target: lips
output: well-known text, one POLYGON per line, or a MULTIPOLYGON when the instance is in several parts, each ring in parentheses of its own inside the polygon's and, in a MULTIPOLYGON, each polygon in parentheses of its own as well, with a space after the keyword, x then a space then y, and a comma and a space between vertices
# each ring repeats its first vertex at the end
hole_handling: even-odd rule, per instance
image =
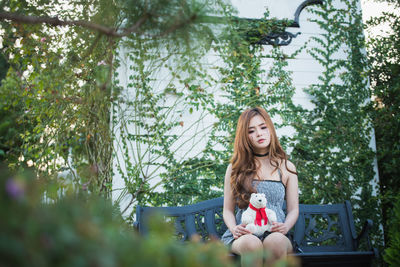
POLYGON ((261 139, 257 141, 259 144, 263 143, 265 140, 266 139, 261 139))

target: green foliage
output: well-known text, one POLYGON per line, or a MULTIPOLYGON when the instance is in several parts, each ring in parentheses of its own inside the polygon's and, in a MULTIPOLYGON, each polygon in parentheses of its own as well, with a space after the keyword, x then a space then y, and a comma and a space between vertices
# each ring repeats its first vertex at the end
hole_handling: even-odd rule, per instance
POLYGON ((117 7, 121 10, 128 25, 133 25, 139 22, 143 22, 140 29, 139 33, 134 33, 133 36, 141 36, 145 38, 156 39, 156 42, 152 41, 153 44, 157 43, 177 48, 183 53, 190 53, 194 46, 201 50, 200 44, 204 45, 209 48, 213 40, 215 40, 214 32, 210 29, 209 25, 201 23, 210 15, 220 15, 221 9, 226 5, 223 0, 205 0, 201 1, 195 0, 186 1, 178 0, 172 0, 168 1, 164 0, 147 1, 143 0, 121 0, 117 2, 117 7))
MULTIPOLYGON (((396 219, 393 215, 397 212, 395 207, 396 199, 400 190, 400 173, 399 169, 400 163, 400 38, 398 34, 400 27, 400 16, 395 11, 387 13, 384 13, 381 17, 373 18, 366 24, 368 31, 385 24, 387 28, 386 32, 371 37, 368 41, 367 46, 369 58, 370 69, 369 73, 371 82, 371 86, 374 97, 371 109, 372 118, 375 130, 380 181, 381 203, 383 218, 383 225, 385 236, 385 243, 395 247, 398 242, 396 239, 398 235, 398 229, 393 227, 397 223, 396 219)), ((393 5, 394 10, 400 10, 400 4, 393 5)), ((393 258, 391 258, 391 264, 393 264, 393 258)))
POLYGON ((319 18, 315 21, 325 32, 320 36, 312 38, 319 47, 308 48, 308 52, 323 68, 323 72, 318 78, 318 83, 312 85, 305 90, 312 98, 312 102, 315 107, 311 110, 303 110, 300 123, 294 124, 297 134, 292 138, 294 148, 292 154, 299 172, 300 202, 305 203, 337 203, 349 199, 353 204, 357 230, 360 230, 363 222, 368 218, 374 221, 373 237, 377 245, 382 242, 379 226, 381 221, 378 200, 376 193, 379 188, 373 188, 371 184, 375 174, 373 168, 374 153, 369 146, 372 130, 372 124, 366 111, 370 95, 366 73, 367 62, 364 53, 364 37, 362 33, 363 26, 360 12, 358 8, 358 1, 340 1, 341 9, 337 8, 338 3, 333 1, 327 1, 321 9, 313 9, 313 13, 317 14, 319 18), (348 54, 348 58, 343 58, 337 55, 342 51, 348 54))
MULTIPOLYGON (((371 31, 375 28, 385 25, 385 31, 371 36, 368 41, 367 45, 370 70, 369 72, 371 83, 372 92, 374 96, 370 111, 372 116, 375 131, 381 195, 380 196, 383 219, 383 226, 385 237, 385 242, 387 249, 385 250, 384 259, 391 266, 395 266, 399 265, 399 257, 398 253, 399 239, 399 202, 398 197, 400 190, 399 182, 400 178, 399 165, 400 167, 400 51, 400 39, 398 33, 400 29, 400 17, 396 11, 400 10, 400 4, 398 3, 392 5, 393 12, 385 13, 380 17, 372 18, 367 22, 366 30, 371 31)), ((395 1, 384 1, 387 2, 397 2, 395 1)))
POLYGON ((9 160, 14 162, 18 160, 18 155, 20 154, 23 141, 19 134, 24 131, 24 127, 17 121, 19 117, 23 111, 21 106, 19 103, 11 109, 6 103, 8 100, 4 99, 6 95, 1 94, 0 99, 0 161, 4 161, 7 157, 9 160))
MULTIPOLYGON (((8 132, 3 134, 1 151, 9 166, 16 168, 21 165, 31 165, 44 174, 55 177, 61 172, 69 174, 63 178, 65 183, 73 184, 75 189, 85 186, 92 192, 109 195, 111 190, 113 139, 110 127, 111 105, 119 102, 120 87, 111 88, 113 74, 118 62, 114 59, 116 48, 122 43, 140 53, 138 68, 144 70, 147 52, 152 49, 167 49, 165 59, 170 58, 173 54, 182 53, 187 57, 174 56, 174 60, 182 63, 181 69, 195 70, 194 66, 187 68, 190 64, 192 51, 203 50, 210 46, 210 42, 214 40, 213 33, 208 26, 197 22, 207 13, 218 14, 223 1, 134 1, 100 1, 72 2, 61 8, 58 1, 47 1, 45 5, 32 2, 10 0, 1 3, 2 10, 31 16, 52 17, 56 11, 58 19, 66 21, 83 21, 89 24, 113 28, 126 37, 121 43, 121 38, 94 31, 87 27, 72 26, 64 28, 35 24, 21 24, 8 21, 1 21, 1 27, 5 31, 2 50, 10 67, 0 89, 2 94, 1 115, 13 111, 12 115, 3 119, 1 124, 8 132)), ((141 77, 150 74, 148 70, 140 73, 141 77)), ((133 193, 140 191, 132 188, 133 193)), ((145 77, 142 82, 149 80, 145 77)))
POLYGON ((201 59, 212 52, 204 49, 193 50, 190 58, 185 54, 181 55, 179 63, 173 62, 174 56, 167 54, 161 58, 162 53, 152 43, 142 39, 126 43, 133 52, 129 53, 130 67, 132 74, 127 82, 129 98, 122 98, 114 107, 114 121, 121 135, 120 141, 124 157, 120 162, 124 162, 125 166, 118 165, 119 172, 127 185, 126 189, 120 196, 129 193, 132 197, 128 206, 134 203, 158 205, 181 205, 217 197, 222 194, 224 173, 233 149, 232 144, 236 122, 242 110, 249 107, 259 105, 266 107, 278 104, 271 113, 281 115, 287 123, 289 117, 285 112, 290 104, 294 90, 287 72, 279 70, 287 66, 282 53, 278 48, 272 50, 268 56, 276 60, 275 67, 266 76, 274 82, 265 80, 265 71, 261 69, 262 51, 261 46, 250 46, 257 40, 243 33, 250 29, 263 34, 287 26, 289 22, 267 19, 268 13, 264 21, 253 23, 237 19, 229 9, 222 14, 227 18, 219 36, 212 46, 224 62, 223 66, 215 67, 220 79, 215 79, 202 64, 201 59), (198 152, 182 157, 176 152, 184 145, 190 143, 194 147, 203 140, 207 142, 204 148, 199 148, 198 152), (163 83, 155 83, 154 73, 168 73, 167 81, 163 83), (190 113, 197 119, 185 122, 182 117, 190 113), (211 118, 216 122, 206 127, 198 127, 211 118), (215 101, 216 94, 222 94, 221 101, 215 101), (166 98, 174 103, 170 106, 166 106, 166 98), (188 140, 186 135, 188 131, 193 133, 188 140), (224 84, 221 88, 215 85, 224 84), (135 130, 129 129, 128 124, 135 130))
POLYGON ((0 81, 5 77, 8 70, 9 66, 3 54, 0 54, 0 81))
POLYGON ((148 236, 142 237, 133 231, 132 227, 125 224, 117 207, 112 206, 111 201, 94 195, 88 195, 85 191, 81 191, 79 195, 74 194, 63 197, 54 202, 42 197, 48 191, 49 187, 42 179, 38 180, 31 173, 11 173, 2 168, 0 182, 0 214, 7 214, 0 222, 0 265, 5 266, 232 266, 229 260, 227 249, 220 242, 210 242, 206 244, 197 242, 180 243, 174 239, 172 226, 162 222, 162 217, 154 217, 150 226, 151 230, 148 236))
MULTIPOLYGON (((114 102, 112 115, 113 131, 118 132, 120 136, 113 142, 116 155, 116 171, 125 180, 126 188, 116 193, 118 203, 128 195, 131 199, 124 209, 128 209, 131 205, 151 203, 157 205, 164 203, 178 203, 171 199, 176 198, 184 202, 193 200, 191 193, 202 195, 205 191, 196 189, 200 183, 188 181, 187 176, 195 178, 196 172, 196 159, 186 161, 175 154, 179 147, 190 142, 187 136, 190 129, 195 127, 199 120, 187 123, 191 125, 185 125, 182 118, 187 113, 197 112, 210 102, 212 98, 212 93, 205 90, 207 83, 211 84, 212 79, 203 66, 201 60, 209 50, 211 43, 216 41, 213 25, 198 23, 196 19, 189 33, 185 32, 188 41, 175 41, 175 33, 170 39, 158 40, 144 36, 135 36, 123 42, 121 52, 117 58, 131 72, 125 77, 120 74, 115 75, 115 84, 126 89, 114 102), (169 189, 167 183, 172 180, 177 180, 182 182, 179 187, 174 186, 174 194, 167 194, 155 192, 159 188, 165 186, 169 189), (172 105, 168 105, 167 101, 171 101, 172 105)), ((188 8, 196 11, 196 18, 201 18, 206 14, 219 15, 224 12, 225 5, 219 1, 206 1, 207 5, 198 5, 193 1, 188 3, 188 8)), ((205 132, 199 131, 192 136, 194 146, 198 142, 196 138, 204 138, 205 132)))
POLYGON ((389 264, 389 266, 399 266, 400 264, 400 230, 399 232, 400 226, 400 194, 398 194, 395 202, 394 203, 394 207, 392 208, 391 219, 390 217, 391 225, 387 228, 389 228, 389 232, 390 240, 387 248, 385 249, 383 259, 384 257, 385 262, 389 264))
MULTIPOLYGON (((12 111, 11 117, 15 123, 13 141, 9 146, 5 158, 10 167, 17 168, 22 164, 32 165, 44 175, 56 176, 59 172, 68 170, 70 183, 75 183, 78 187, 83 184, 87 184, 91 191, 107 193, 106 183, 110 178, 110 149, 108 145, 111 137, 109 132, 110 84, 107 77, 111 75, 112 68, 98 64, 102 62, 109 66, 112 62, 113 43, 98 34, 79 28, 71 28, 67 31, 57 28, 50 28, 44 25, 24 25, 2 21, 1 25, 5 32, 2 49, 10 66, 6 77, 1 86, 3 110, 12 111)), ((10 12, 20 12, 26 15, 45 16, 57 9, 57 2, 51 2, 39 9, 24 1, 8 1, 4 4, 10 12)), ((88 16, 90 3, 80 10, 78 2, 70 5, 76 10, 72 11, 68 8, 60 10, 60 19, 82 19, 88 16)), ((105 21, 107 16, 102 16, 105 21)))

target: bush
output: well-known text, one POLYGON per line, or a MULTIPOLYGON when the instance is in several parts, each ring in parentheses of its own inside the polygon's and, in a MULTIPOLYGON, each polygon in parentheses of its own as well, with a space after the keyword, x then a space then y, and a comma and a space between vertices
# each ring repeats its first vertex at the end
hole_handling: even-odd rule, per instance
POLYGON ((11 174, 6 170, 1 172, 0 185, 0 210, 2 219, 0 221, 0 266, 230 266, 227 250, 220 242, 212 242, 205 244, 197 242, 192 242, 183 245, 172 238, 172 227, 162 222, 161 218, 155 218, 150 226, 151 230, 149 236, 141 237, 130 226, 125 224, 117 208, 112 205, 110 200, 92 196, 82 192, 78 195, 72 195, 61 197, 52 203, 44 203, 46 184, 32 174, 11 174))
POLYGON ((386 262, 391 266, 400 266, 400 230, 399 232, 400 226, 400 194, 398 194, 396 203, 394 205, 391 221, 391 224, 389 228, 389 233, 390 239, 387 250, 386 248, 385 250, 384 257, 385 262, 386 262))

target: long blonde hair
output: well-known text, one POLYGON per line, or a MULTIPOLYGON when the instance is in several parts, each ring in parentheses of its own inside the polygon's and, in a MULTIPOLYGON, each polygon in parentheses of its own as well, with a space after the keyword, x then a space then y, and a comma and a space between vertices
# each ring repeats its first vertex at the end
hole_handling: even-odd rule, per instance
MULTIPOLYGON (((270 164, 275 167, 274 172, 279 168, 281 162, 284 161, 287 170, 287 155, 281 146, 271 119, 268 113, 261 107, 254 108, 245 110, 240 116, 238 120, 234 145, 234 152, 231 160, 232 168, 231 178, 230 182, 234 198, 239 208, 243 209, 247 207, 248 205, 251 193, 257 192, 252 185, 252 180, 256 175, 259 167, 256 162, 250 138, 248 133, 250 120, 255 116, 260 115, 264 119, 265 123, 269 130, 271 137, 269 148, 270 164)), ((289 170, 290 172, 297 173, 289 170)))

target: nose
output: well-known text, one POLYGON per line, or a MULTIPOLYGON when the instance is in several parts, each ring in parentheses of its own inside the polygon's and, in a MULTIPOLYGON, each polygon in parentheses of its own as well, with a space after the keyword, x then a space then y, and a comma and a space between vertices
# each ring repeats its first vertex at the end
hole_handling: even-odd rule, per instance
POLYGON ((257 201, 262 202, 262 200, 260 199, 257 201))

